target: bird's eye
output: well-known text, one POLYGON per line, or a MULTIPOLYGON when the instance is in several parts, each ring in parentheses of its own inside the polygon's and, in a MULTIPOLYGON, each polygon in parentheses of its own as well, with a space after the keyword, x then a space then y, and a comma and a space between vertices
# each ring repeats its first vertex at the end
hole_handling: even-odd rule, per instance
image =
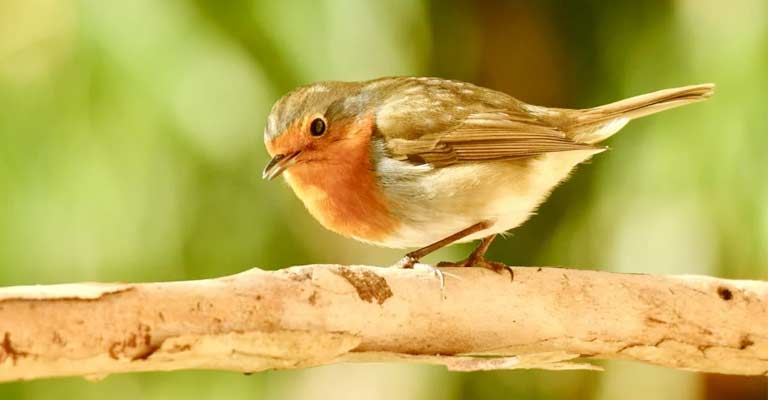
POLYGON ((311 135, 317 137, 321 136, 325 133, 326 129, 326 125, 324 120, 321 118, 316 118, 311 122, 310 127, 310 131, 311 135))

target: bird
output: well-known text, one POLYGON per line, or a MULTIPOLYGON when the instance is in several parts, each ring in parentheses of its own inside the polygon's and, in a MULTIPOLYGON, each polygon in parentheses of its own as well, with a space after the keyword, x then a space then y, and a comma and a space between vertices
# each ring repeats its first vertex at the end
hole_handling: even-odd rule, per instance
POLYGON ((479 266, 501 273, 506 265, 486 259, 485 254, 495 237, 523 224, 555 188, 568 177, 575 167, 608 148, 601 143, 622 129, 630 120, 706 99, 713 95, 714 85, 710 83, 660 90, 592 108, 580 109, 554 108, 528 104, 505 93, 462 81, 430 77, 389 77, 357 82, 323 81, 301 86, 284 95, 272 106, 264 130, 265 147, 271 158, 262 173, 268 181, 282 175, 312 216, 327 229, 356 240, 390 248, 415 248, 394 265, 412 269, 425 255, 450 244, 481 240, 465 261, 443 262, 432 268, 445 282, 438 268, 448 266, 479 266))

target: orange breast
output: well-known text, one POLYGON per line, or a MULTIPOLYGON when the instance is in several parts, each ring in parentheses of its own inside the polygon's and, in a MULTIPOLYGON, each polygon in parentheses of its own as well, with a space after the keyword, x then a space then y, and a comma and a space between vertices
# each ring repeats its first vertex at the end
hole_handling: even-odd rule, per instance
POLYGON ((378 243, 398 228, 398 222, 391 214, 388 204, 377 184, 370 152, 370 125, 367 130, 358 128, 360 133, 344 140, 339 141, 327 149, 330 160, 317 161, 304 164, 298 163, 285 172, 286 179, 296 194, 303 202, 309 211, 324 227, 340 234, 360 240, 378 243))

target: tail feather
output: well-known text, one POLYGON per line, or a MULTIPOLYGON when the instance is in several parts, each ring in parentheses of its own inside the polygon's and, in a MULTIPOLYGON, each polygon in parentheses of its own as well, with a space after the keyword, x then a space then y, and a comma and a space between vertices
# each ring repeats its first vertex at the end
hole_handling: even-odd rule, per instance
POLYGON ((571 115, 565 130, 578 142, 594 144, 606 139, 615 133, 631 120, 680 106, 708 99, 714 93, 714 84, 708 83, 675 88, 666 89, 629 98, 605 105, 587 109, 570 111, 571 115))

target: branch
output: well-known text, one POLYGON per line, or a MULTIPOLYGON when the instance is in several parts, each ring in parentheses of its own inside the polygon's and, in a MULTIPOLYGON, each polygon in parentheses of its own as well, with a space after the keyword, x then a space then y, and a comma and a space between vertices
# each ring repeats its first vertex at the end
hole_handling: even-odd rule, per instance
POLYGON ((674 368, 731 374, 765 375, 768 370, 768 283, 718 279, 699 276, 656 276, 550 268, 514 267, 514 277, 479 268, 446 269, 446 288, 441 292, 437 279, 428 272, 356 266, 314 265, 269 272, 256 269, 228 277, 195 281, 130 284, 78 284, 0 288, 0 381, 77 375, 95 378, 118 372, 193 369, 215 369, 252 372, 268 369, 298 368, 341 362, 397 361, 440 364, 459 371, 522 368, 567 369, 598 369, 581 358, 619 358, 645 362, 674 368))

